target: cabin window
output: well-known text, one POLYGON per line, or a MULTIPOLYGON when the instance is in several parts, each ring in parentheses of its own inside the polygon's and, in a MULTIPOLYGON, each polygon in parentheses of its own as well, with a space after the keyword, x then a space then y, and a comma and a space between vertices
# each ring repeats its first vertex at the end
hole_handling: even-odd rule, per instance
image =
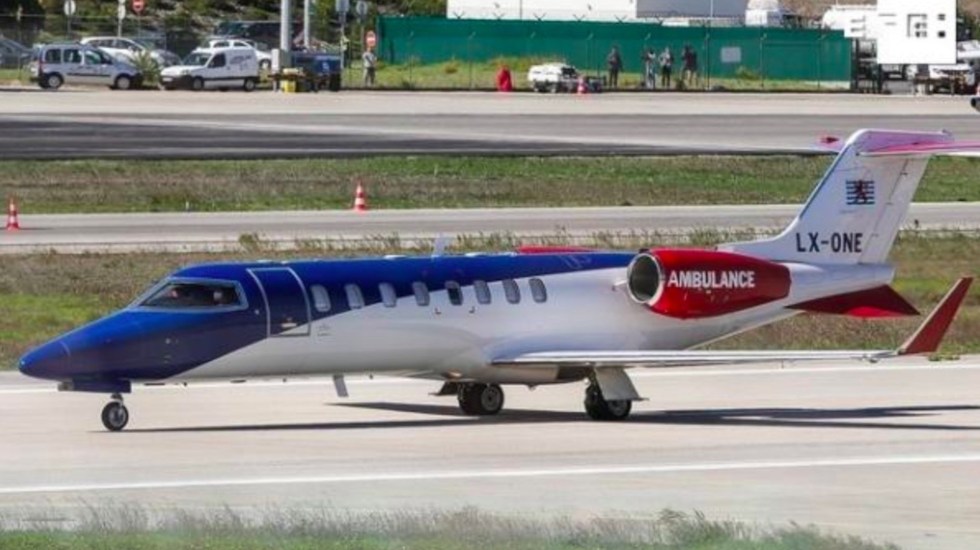
POLYGON ((331 303, 329 294, 326 288, 321 285, 312 285, 310 288, 312 294, 314 309, 317 311, 322 313, 329 312, 331 308, 331 303))
POLYGON ((418 281, 412 283, 412 288, 417 304, 422 307, 428 306, 430 302, 429 290, 424 282, 418 281))
POLYGON ((236 285, 232 283, 212 282, 186 282, 174 281, 166 284, 139 305, 147 307, 166 308, 213 308, 241 306, 243 302, 236 285))
POLYGON ((476 280, 473 284, 477 300, 481 304, 490 304, 492 300, 491 292, 489 286, 486 281, 480 280, 476 280))
POLYGON ((529 283, 533 300, 538 303, 543 303, 547 301, 547 290, 542 280, 538 278, 530 278, 529 283))
POLYGON ((459 283, 455 281, 447 281, 445 284, 445 288, 451 304, 457 306, 462 305, 463 301, 462 289, 459 283))
POLYGON ((349 307, 352 309, 360 309, 364 307, 364 300, 362 292, 359 286, 355 284, 347 284, 344 288, 349 307))
POLYGON ((384 306, 391 308, 397 306, 397 295, 392 284, 388 283, 381 283, 379 286, 379 290, 384 306))
POLYGON ((516 304, 520 302, 521 297, 520 290, 515 280, 511 279, 507 279, 502 281, 506 299, 510 304, 516 304))

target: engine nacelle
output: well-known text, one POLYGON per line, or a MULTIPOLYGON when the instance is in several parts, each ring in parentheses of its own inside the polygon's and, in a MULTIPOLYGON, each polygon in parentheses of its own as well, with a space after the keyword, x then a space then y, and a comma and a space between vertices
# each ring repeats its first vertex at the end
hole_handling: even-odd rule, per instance
POLYGON ((631 297, 661 315, 682 319, 713 317, 751 308, 784 298, 789 294, 791 283, 790 271, 786 266, 766 260, 734 253, 694 249, 660 249, 638 255, 628 266, 628 286, 631 297))

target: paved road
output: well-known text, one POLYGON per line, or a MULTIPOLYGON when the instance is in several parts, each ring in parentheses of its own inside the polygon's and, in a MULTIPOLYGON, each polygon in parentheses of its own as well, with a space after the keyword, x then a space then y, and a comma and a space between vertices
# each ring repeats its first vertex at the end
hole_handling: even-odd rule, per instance
POLYGON ((980 125, 966 98, 930 98, 789 94, 610 94, 588 97, 474 93, 345 93, 284 96, 271 93, 249 94, 80 91, 51 92, 30 91, 0 93, 0 158, 170 157, 175 158, 236 158, 394 154, 535 154, 539 155, 664 154, 709 152, 750 153, 812 153, 820 135, 847 136, 857 128, 872 127, 931 130, 946 129, 963 139, 980 139, 980 125))
POLYGON ((954 363, 930 364, 917 360, 888 365, 767 366, 637 373, 637 388, 651 400, 639 404, 633 420, 624 424, 590 423, 581 410, 581 385, 508 390, 506 411, 494 419, 461 417, 452 399, 429 397, 438 384, 384 379, 350 381, 351 400, 340 400, 326 383, 255 383, 177 388, 139 388, 127 401, 133 416, 129 432, 103 433, 98 418, 104 396, 60 393, 10 374, 0 376, 0 439, 5 446, 0 476, 0 515, 63 518, 87 504, 136 502, 144 505, 209 509, 221 507, 332 507, 362 511, 474 506, 512 515, 652 514, 665 507, 702 510, 712 517, 781 524, 792 521, 898 542, 912 549, 980 548, 980 396, 980 357, 954 363))
MULTIPOLYGON (((289 212, 59 215, 22 215, 20 232, 0 232, 0 254, 53 250, 64 252, 154 250, 190 251, 238 248, 241 235, 256 234, 264 242, 286 247, 295 246, 298 241, 320 241, 337 246, 372 238, 398 236, 406 243, 443 236, 511 233, 528 237, 564 234, 574 238, 587 238, 598 232, 628 235, 678 234, 701 228, 773 230, 783 227, 800 209, 795 205, 748 205, 744 206, 694 206, 602 208, 556 208, 433 210, 387 210, 356 214, 346 211, 299 211, 289 212)), ((962 228, 980 230, 980 203, 921 203, 912 205, 907 225, 913 227, 917 220, 921 229, 962 228)))

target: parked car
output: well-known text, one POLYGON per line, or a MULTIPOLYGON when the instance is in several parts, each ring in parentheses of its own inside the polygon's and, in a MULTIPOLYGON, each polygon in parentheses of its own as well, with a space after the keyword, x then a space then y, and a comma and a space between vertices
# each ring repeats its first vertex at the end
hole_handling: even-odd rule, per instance
POLYGON ((930 93, 973 94, 976 88, 976 72, 969 63, 958 63, 957 64, 935 65, 924 66, 920 65, 910 65, 908 71, 909 78, 914 84, 927 86, 930 93))
POLYGON ((180 62, 180 58, 175 53, 162 49, 154 48, 152 44, 137 39, 121 37, 97 36, 82 39, 81 43, 99 48, 117 59, 125 62, 134 63, 140 55, 149 55, 160 68, 174 65, 180 62))
MULTIPOLYGON (((223 21, 214 28, 211 39, 218 39, 231 37, 247 39, 271 49, 277 47, 280 42, 280 20, 268 20, 266 21, 223 21)), ((291 38, 296 36, 302 31, 302 24, 294 23, 291 29, 291 38)))
POLYGON ((20 68, 28 64, 31 58, 32 52, 31 48, 25 46, 14 40, 0 36, 0 68, 20 68))
POLYGON ((228 47, 224 48, 203 48, 195 50, 185 58, 181 64, 163 69, 160 76, 160 87, 169 90, 180 88, 195 90, 214 89, 226 90, 239 87, 246 91, 254 91, 259 79, 259 68, 255 49, 251 47, 228 47))
POLYGON ((272 59, 272 55, 268 48, 263 44, 251 40, 231 37, 214 37, 209 39, 205 48, 210 49, 232 47, 251 48, 255 48, 260 70, 267 71, 271 69, 272 59))
POLYGON ((548 63, 533 66, 528 70, 528 82, 535 91, 540 93, 545 92, 557 93, 562 92, 575 92, 580 75, 575 67, 564 63, 548 63))
POLYGON ((30 64, 30 79, 46 89, 58 89, 64 84, 104 85, 114 89, 129 89, 141 87, 143 74, 131 64, 119 60, 97 48, 83 44, 71 43, 63 44, 48 44, 35 50, 35 55, 30 64))

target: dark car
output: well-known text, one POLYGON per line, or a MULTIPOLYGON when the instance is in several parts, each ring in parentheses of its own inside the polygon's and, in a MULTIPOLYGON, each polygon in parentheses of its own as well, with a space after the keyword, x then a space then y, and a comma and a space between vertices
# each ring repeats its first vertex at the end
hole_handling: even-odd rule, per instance
POLYGON ((32 49, 8 38, 0 36, 0 68, 12 68, 16 69, 26 66, 32 58, 32 49))
POLYGON ((335 92, 341 89, 341 60, 339 54, 332 54, 313 52, 293 52, 292 57, 293 65, 303 70, 312 90, 317 91, 327 89, 335 92))

